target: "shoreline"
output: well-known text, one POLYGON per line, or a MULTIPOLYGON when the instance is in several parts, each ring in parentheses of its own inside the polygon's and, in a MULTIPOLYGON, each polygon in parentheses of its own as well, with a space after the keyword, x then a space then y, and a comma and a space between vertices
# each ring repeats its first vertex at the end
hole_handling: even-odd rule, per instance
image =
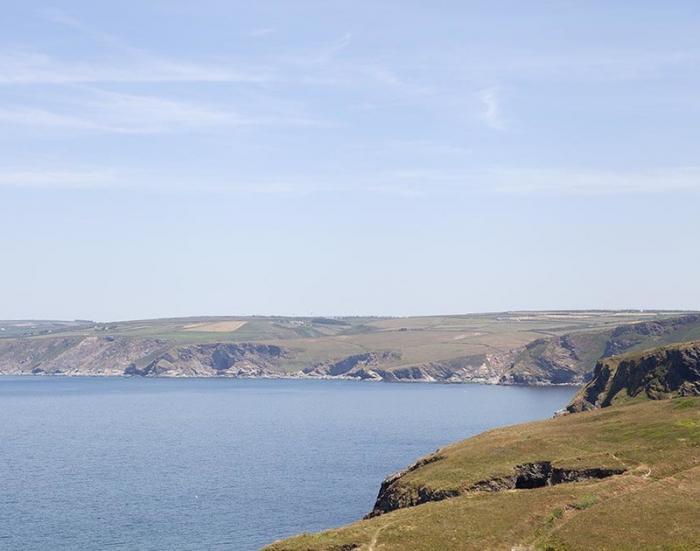
POLYGON ((93 378, 149 380, 153 379, 174 380, 183 380, 187 379, 198 380, 288 380, 315 381, 345 381, 361 383, 383 383, 393 385, 413 384, 458 385, 478 385, 512 387, 581 387, 586 383, 534 383, 530 384, 522 383, 492 382, 483 380, 461 381, 445 381, 422 379, 410 379, 389 381, 383 379, 350 377, 281 375, 259 376, 190 376, 168 375, 138 376, 119 374, 111 374, 53 373, 0 373, 0 379, 7 377, 30 378, 93 378))

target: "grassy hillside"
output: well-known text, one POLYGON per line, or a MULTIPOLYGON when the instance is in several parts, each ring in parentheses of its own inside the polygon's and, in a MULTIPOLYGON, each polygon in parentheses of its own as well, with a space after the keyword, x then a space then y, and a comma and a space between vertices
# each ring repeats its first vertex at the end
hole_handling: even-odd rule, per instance
POLYGON ((582 550, 599 549, 697 549, 700 536, 700 397, 648 401, 560 417, 550 420, 494 430, 440 450, 401 475, 389 479, 382 488, 385 500, 400 508, 348 526, 318 534, 306 534, 268 546, 269 551, 333 550, 536 549, 582 550), (424 496, 424 504, 410 506, 424 496))

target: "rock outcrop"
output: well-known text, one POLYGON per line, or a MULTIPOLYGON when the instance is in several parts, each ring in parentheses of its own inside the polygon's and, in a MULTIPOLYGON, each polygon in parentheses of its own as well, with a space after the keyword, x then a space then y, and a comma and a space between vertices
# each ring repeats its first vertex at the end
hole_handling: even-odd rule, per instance
POLYGON ((533 489, 567 483, 606 478, 624 473, 626 469, 622 467, 599 467, 573 468, 553 466, 550 461, 540 461, 513 466, 512 474, 482 480, 459 489, 435 489, 425 486, 416 487, 410 484, 403 484, 402 479, 406 474, 443 458, 439 454, 426 457, 405 470, 387 477, 382 483, 373 510, 364 518, 371 518, 395 510, 414 506, 429 502, 442 500, 476 492, 497 492, 509 490, 518 490, 533 489))
POLYGON ((650 399, 662 399, 677 396, 700 395, 700 341, 664 347, 641 353, 618 356, 600 362, 596 365, 592 379, 575 397, 567 407, 568 412, 576 412, 609 406, 615 403, 637 398, 650 399))
POLYGON ((124 370, 124 375, 157 376, 210 376, 261 377, 273 375, 281 360, 288 355, 287 351, 278 346, 250 343, 228 344, 217 343, 213 344, 190 345, 177 347, 157 356, 141 369, 134 363, 124 370))
POLYGON ((44 337, 40 338, 4 340, 0 341, 0 372, 4 374, 17 375, 25 374, 66 375, 122 375, 130 365, 152 355, 160 353, 172 345, 167 341, 159 339, 146 339, 126 337, 100 336, 93 336, 79 337, 44 337))
POLYGON ((398 362, 401 358, 400 353, 391 351, 383 351, 379 352, 369 352, 358 354, 348 356, 339 360, 319 363, 302 371, 305 375, 313 377, 336 378, 377 379, 383 379, 381 373, 383 370, 379 368, 388 364, 398 362))
POLYGON ((417 487, 402 484, 405 475, 426 465, 442 460, 442 455, 435 454, 421 459, 405 469, 388 476, 381 484, 377 499, 371 512, 364 518, 370 518, 394 510, 418 505, 432 501, 437 501, 459 495, 459 490, 436 490, 422 486, 417 487))

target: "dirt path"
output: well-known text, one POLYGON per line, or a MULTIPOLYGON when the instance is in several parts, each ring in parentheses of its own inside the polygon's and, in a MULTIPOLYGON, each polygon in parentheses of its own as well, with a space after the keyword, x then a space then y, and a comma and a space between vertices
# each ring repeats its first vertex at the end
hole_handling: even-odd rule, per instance
POLYGON ((371 539, 368 545, 367 551, 375 551, 379 536, 382 531, 391 525, 391 523, 382 525, 376 530, 371 539))

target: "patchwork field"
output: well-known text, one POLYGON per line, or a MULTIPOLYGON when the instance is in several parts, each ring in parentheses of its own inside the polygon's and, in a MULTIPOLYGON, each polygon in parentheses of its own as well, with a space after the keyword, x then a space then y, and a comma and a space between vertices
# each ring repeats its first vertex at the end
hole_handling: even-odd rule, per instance
POLYGON ((337 377, 394 381, 480 382, 514 384, 580 383, 586 380, 599 357, 700 337, 700 315, 682 312, 598 311, 558 311, 554 312, 519 312, 398 318, 364 317, 202 317, 108 322, 73 321, 0 321, 0 373, 180 376, 262 376, 337 377))

